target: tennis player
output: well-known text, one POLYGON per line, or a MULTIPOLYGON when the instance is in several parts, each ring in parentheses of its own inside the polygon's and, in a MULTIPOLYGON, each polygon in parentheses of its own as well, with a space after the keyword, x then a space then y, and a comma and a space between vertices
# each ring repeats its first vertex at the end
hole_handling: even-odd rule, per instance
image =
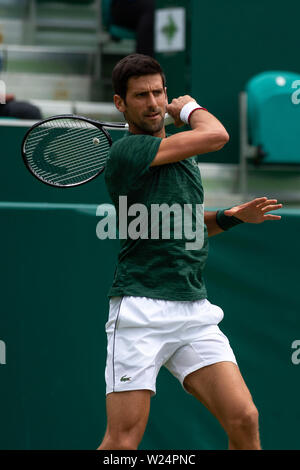
MULTIPOLYGON (((276 200, 263 197, 219 212, 201 211, 204 198, 200 172, 193 156, 220 150, 229 140, 228 134, 220 121, 189 96, 181 96, 168 104, 164 75, 158 62, 150 57, 133 53, 121 60, 113 70, 114 101, 118 110, 123 113, 129 125, 128 135, 113 144, 107 164, 105 178, 110 195, 118 213, 120 196, 126 196, 128 207, 136 210, 138 204, 151 208, 155 204, 164 204, 168 207, 198 207, 194 214, 193 224, 199 224, 202 234, 195 245, 187 250, 187 237, 175 237, 171 229, 170 236, 151 237, 151 226, 147 236, 123 238, 113 282, 109 295, 110 303, 109 317, 106 326, 108 344, 105 375, 106 381, 107 429, 99 449, 121 450, 137 449, 145 431, 150 409, 150 399, 156 392, 156 378, 161 367, 165 366, 180 382, 185 391, 204 404, 217 419, 227 433, 230 449, 260 449, 258 412, 239 370, 236 359, 228 340, 218 326, 223 318, 222 308, 208 302, 203 273, 208 251, 208 237, 218 234, 240 223, 259 223, 269 220, 279 220, 281 216, 268 213, 282 207, 276 200), (176 126, 189 125, 191 129, 166 137, 164 117, 166 111, 173 117, 176 126)), ((133 219, 128 217, 128 228, 133 219)))

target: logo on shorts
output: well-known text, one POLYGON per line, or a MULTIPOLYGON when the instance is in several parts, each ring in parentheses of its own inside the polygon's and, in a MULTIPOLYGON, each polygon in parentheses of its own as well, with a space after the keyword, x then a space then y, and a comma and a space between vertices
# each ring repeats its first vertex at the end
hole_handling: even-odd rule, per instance
POLYGON ((122 382, 126 382, 131 380, 131 377, 126 377, 126 375, 125 375, 121 377, 120 381, 122 382))

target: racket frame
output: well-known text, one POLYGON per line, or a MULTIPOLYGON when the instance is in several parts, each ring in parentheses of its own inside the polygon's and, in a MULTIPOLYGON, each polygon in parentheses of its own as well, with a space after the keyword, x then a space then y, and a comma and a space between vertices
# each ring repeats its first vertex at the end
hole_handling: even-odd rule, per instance
POLYGON ((63 114, 54 116, 41 120, 37 122, 27 130, 22 141, 21 150, 23 161, 26 167, 31 174, 37 179, 43 183, 49 186, 59 188, 66 188, 80 186, 87 183, 91 181, 100 175, 105 169, 105 165, 94 175, 87 179, 81 182, 77 183, 72 183, 63 185, 61 184, 55 184, 48 181, 44 179, 35 172, 31 167, 27 159, 25 147, 28 135, 32 132, 35 128, 54 120, 63 119, 75 119, 83 121, 93 125, 103 132, 108 141, 110 146, 112 145, 112 141, 111 137, 109 133, 105 128, 107 127, 113 129, 125 130, 129 128, 127 123, 122 123, 102 122, 88 118, 79 115, 69 114, 63 114))
MULTIPOLYGON (((49 186, 59 188, 66 188, 80 186, 89 182, 98 177, 105 169, 105 165, 94 175, 81 182, 66 184, 60 184, 52 183, 44 179, 33 170, 27 159, 25 148, 26 141, 29 135, 35 128, 40 126, 45 123, 60 119, 75 119, 83 121, 91 124, 103 132, 108 141, 110 146, 112 145, 112 140, 110 135, 107 129, 112 130, 128 130, 129 127, 128 123, 122 122, 103 122, 88 118, 84 116, 72 114, 64 114, 60 115, 57 115, 46 118, 37 122, 32 126, 28 129, 23 138, 21 148, 21 152, 23 161, 26 167, 31 174, 37 179, 41 182, 49 186)), ((174 123, 174 119, 166 113, 165 118, 165 125, 168 125, 174 123)))

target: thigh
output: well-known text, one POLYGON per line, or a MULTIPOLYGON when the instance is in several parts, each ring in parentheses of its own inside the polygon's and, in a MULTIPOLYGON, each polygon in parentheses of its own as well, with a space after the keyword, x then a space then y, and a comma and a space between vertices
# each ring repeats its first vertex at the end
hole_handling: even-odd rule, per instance
POLYGON ((188 391, 184 383, 185 378, 193 372, 210 365, 226 361, 227 362, 237 363, 235 356, 228 339, 217 325, 222 321, 224 315, 223 310, 206 300, 200 301, 192 302, 187 310, 189 314, 182 330, 182 344, 169 359, 164 365, 180 382, 186 391, 188 391))
POLYGON ((138 391, 118 392, 109 393, 106 398, 107 420, 107 433, 113 438, 117 439, 129 433, 133 436, 137 443, 139 443, 143 435, 147 424, 150 408, 150 404, 151 394, 149 390, 136 390, 138 391))
POLYGON ((175 322, 174 326, 171 320, 174 307, 168 302, 142 297, 125 296, 111 298, 110 305, 109 319, 105 326, 107 337, 107 356, 105 373, 106 387, 106 393, 145 390, 150 390, 152 397, 156 392, 156 379, 161 366, 167 357, 171 356, 176 348, 176 342, 174 338, 173 329, 178 329, 181 325, 175 322))
POLYGON ((231 362, 223 361, 197 370, 187 376, 184 381, 184 385, 186 389, 209 409, 212 414, 218 419, 223 426, 229 421, 237 417, 246 410, 254 406, 251 395, 237 365, 231 362))

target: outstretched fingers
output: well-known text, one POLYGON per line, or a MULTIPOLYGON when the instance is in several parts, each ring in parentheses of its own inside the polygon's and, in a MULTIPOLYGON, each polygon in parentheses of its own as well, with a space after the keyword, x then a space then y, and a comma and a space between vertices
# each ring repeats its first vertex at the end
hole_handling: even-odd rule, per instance
POLYGON ((258 207, 259 206, 263 204, 267 201, 268 201, 268 198, 266 197, 262 197, 258 198, 253 199, 255 200, 250 201, 250 204, 258 207))
POLYGON ((267 206, 270 205, 276 204, 278 202, 277 199, 273 199, 263 198, 264 200, 259 202, 255 205, 259 208, 262 208, 267 206))
POLYGON ((281 216, 271 214, 267 214, 268 212, 275 211, 281 209, 283 205, 279 203, 278 203, 277 199, 260 198, 263 199, 265 199, 264 200, 258 203, 256 207, 261 210, 264 220, 280 220, 281 216))
POLYGON ((253 200, 232 208, 226 211, 225 210, 225 215, 232 216, 232 214, 244 222, 253 223, 259 223, 263 222, 267 220, 280 220, 282 216, 271 214, 269 212, 278 210, 282 208, 282 204, 278 203, 277 199, 270 199, 266 197, 261 197, 253 199, 253 200))
POLYGON ((261 211, 265 213, 270 211, 277 210, 281 208, 282 208, 282 204, 269 204, 263 207, 261 207, 261 211))
POLYGON ((280 220, 281 218, 281 216, 272 214, 267 214, 263 216, 264 220, 280 220))

